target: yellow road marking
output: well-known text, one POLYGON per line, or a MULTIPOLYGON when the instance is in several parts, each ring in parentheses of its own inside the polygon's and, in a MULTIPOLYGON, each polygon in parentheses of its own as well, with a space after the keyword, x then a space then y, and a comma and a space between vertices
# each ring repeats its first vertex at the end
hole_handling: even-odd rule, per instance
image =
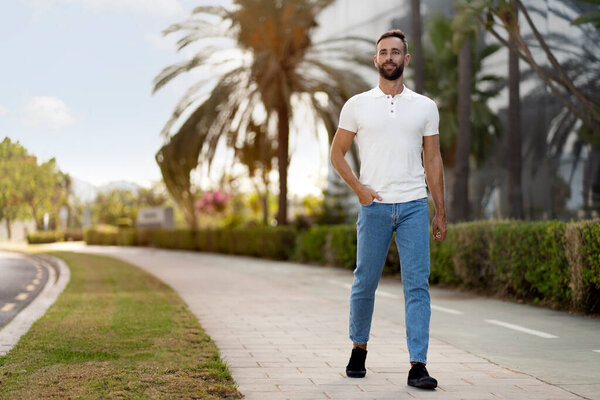
POLYGON ((15 308, 16 304, 14 303, 6 303, 0 310, 0 311, 7 312, 8 312, 15 308))
POLYGON ((29 293, 21 293, 15 297, 16 300, 21 301, 27 299, 29 295, 29 293))

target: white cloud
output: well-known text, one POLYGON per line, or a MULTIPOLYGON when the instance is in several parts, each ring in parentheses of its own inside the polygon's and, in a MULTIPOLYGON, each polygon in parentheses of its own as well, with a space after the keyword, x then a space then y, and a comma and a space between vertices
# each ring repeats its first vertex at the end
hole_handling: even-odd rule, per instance
POLYGON ((6 115, 8 112, 8 108, 7 110, 4 106, 0 105, 0 115, 6 115))
POLYGON ((71 112, 63 101, 55 97, 45 96, 36 96, 28 101, 23 110, 23 123, 28 126, 36 128, 45 129, 59 130, 75 123, 75 119, 71 112))
POLYGON ((184 15, 184 10, 179 0, 29 0, 30 3, 38 13, 42 13, 52 6, 59 4, 71 3, 80 4, 89 9, 96 10, 126 10, 135 13, 143 14, 158 17, 171 18, 184 15))

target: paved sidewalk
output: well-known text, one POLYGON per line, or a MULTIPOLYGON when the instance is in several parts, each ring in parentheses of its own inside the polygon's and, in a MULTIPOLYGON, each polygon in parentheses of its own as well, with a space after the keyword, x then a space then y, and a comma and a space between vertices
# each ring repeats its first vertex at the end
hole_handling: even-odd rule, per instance
MULTIPOLYGON (((215 342, 246 399, 266 400, 277 399, 442 399, 446 400, 461 399, 579 399, 583 398, 530 376, 501 367, 434 338, 430 342, 428 370, 440 382, 436 391, 424 391, 406 386, 406 378, 409 367, 404 327, 376 310, 367 360, 368 374, 364 379, 348 379, 344 373, 351 345, 347 336, 349 288, 345 287, 352 281, 348 272, 335 269, 211 254, 131 248, 90 247, 72 250, 101 253, 118 257, 137 265, 152 273, 174 288, 187 303, 215 342), (334 280, 343 285, 331 285, 334 280)), ((377 302, 398 302, 397 307, 402 309, 404 304, 395 299, 377 298, 377 302)))

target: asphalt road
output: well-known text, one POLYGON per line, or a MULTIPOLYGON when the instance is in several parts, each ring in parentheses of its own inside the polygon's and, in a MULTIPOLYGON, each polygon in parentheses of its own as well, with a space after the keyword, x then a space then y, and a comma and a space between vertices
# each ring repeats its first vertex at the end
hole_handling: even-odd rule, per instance
POLYGON ((15 253, 7 252, 0 252, 0 328, 4 327, 10 321, 37 296, 46 284, 48 277, 48 273, 47 269, 26 258, 15 253))

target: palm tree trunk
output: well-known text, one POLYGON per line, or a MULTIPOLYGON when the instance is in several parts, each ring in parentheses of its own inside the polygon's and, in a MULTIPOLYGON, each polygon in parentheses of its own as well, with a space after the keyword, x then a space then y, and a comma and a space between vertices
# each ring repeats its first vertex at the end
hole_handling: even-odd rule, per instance
MULTIPOLYGON (((522 158, 520 101, 519 85, 520 83, 519 60, 517 55, 509 51, 509 70, 508 75, 509 97, 508 129, 506 140, 506 161, 508 176, 508 200, 509 218, 519 219, 523 219, 523 210, 522 197, 521 178, 522 158)), ((511 0, 511 5, 516 19, 518 15, 518 11, 515 1, 511 0)))
POLYGON ((459 52, 458 63, 459 72, 458 93, 458 131, 456 157, 456 163, 454 169, 455 178, 453 188, 451 220, 455 221, 464 221, 469 219, 469 193, 468 189, 469 175, 469 163, 471 135, 471 121, 470 117, 471 101, 471 37, 469 36, 464 42, 459 52))
POLYGON ((412 45, 413 49, 412 52, 412 57, 414 72, 414 77, 415 91, 420 94, 423 94, 424 80, 423 58, 422 41, 422 25, 420 7, 420 0, 411 0, 411 27, 412 45))
POLYGON ((7 238, 10 240, 12 238, 11 227, 11 223, 9 218, 7 217, 5 218, 6 224, 7 238))
POLYGON ((287 102, 282 99, 277 107, 278 125, 278 158, 279 188, 278 211, 277 219, 278 225, 287 225, 287 177, 289 158, 289 111, 287 102))

